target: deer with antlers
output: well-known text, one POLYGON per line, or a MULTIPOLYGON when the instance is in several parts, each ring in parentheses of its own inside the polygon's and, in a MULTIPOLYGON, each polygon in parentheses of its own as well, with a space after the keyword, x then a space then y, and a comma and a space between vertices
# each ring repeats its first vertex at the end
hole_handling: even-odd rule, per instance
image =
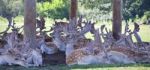
MULTIPOLYGON (((66 44, 66 62, 68 65, 79 64, 84 64, 101 63, 112 64, 121 63, 125 64, 132 63, 136 63, 137 60, 142 60, 138 58, 142 57, 147 56, 147 54, 142 52, 137 52, 129 48, 125 47, 112 47, 113 42, 112 44, 109 40, 108 42, 107 39, 111 39, 109 35, 105 37, 103 33, 100 35, 99 31, 97 30, 93 31, 95 35, 95 39, 94 43, 93 41, 88 43, 87 47, 82 48, 78 49, 75 50, 73 46, 74 46, 75 43, 77 43, 77 40, 80 39, 81 35, 85 33, 90 30, 88 30, 87 31, 86 26, 82 29, 85 31, 78 32, 82 34, 75 33, 79 31, 72 31, 76 29, 68 29, 71 31, 68 31, 68 35, 69 35, 67 40, 68 40, 66 44), (104 43, 101 42, 101 35, 102 35, 102 38, 105 38, 104 41, 104 43)), ((105 32, 109 33, 108 31, 105 32)), ((69 27, 72 28, 74 27, 69 27)), ((89 26, 88 28, 90 28, 89 26)), ((111 33, 109 34, 111 35, 111 33)), ((113 41, 112 39, 111 41, 113 41)))
POLYGON ((52 42, 46 42, 45 39, 45 34, 46 33, 42 32, 41 36, 42 37, 37 39, 38 45, 38 46, 42 52, 43 53, 49 54, 53 54, 57 52, 58 50, 57 46, 52 42))
POLYGON ((86 33, 93 30, 92 28, 93 24, 92 26, 91 22, 87 22, 83 28, 78 31, 78 29, 76 29, 77 25, 72 21, 71 20, 69 27, 68 25, 68 29, 66 31, 67 36, 68 34, 67 38, 66 47, 66 62, 68 65, 79 64, 85 64, 100 63, 96 60, 98 60, 97 56, 95 56, 100 50, 100 48, 95 45, 93 41, 88 41, 87 39, 83 39, 85 38, 84 35, 86 33), (85 44, 79 44, 78 41, 82 41, 82 39, 87 42, 83 43, 85 44), (75 49, 76 48, 78 49, 75 49))
MULTIPOLYGON (((123 60, 120 58, 117 60, 120 60, 125 63, 135 63, 141 61, 143 61, 143 59, 147 59, 146 56, 147 58, 148 54, 144 52, 140 51, 140 52, 134 49, 136 49, 136 48, 132 40, 131 34, 135 33, 133 32, 134 33, 130 32, 130 31, 128 27, 130 25, 127 24, 125 28, 125 33, 121 35, 121 39, 118 41, 114 41, 113 38, 109 38, 110 37, 112 36, 110 36, 108 37, 107 34, 109 34, 106 30, 106 34, 107 32, 106 36, 107 37, 106 40, 105 39, 104 40, 105 40, 104 43, 103 45, 107 46, 105 47, 110 46, 107 50, 107 54, 113 51, 113 55, 114 54, 113 56, 109 57, 109 59, 113 57, 113 61, 114 60, 114 56, 116 56, 117 54, 118 58, 120 56, 121 57, 121 53, 124 58, 123 60), (108 41, 107 40, 111 39, 109 40, 112 40, 110 41, 114 43, 111 43, 108 41), (128 33, 129 31, 129 35, 126 35, 126 33, 128 33), (104 45, 106 44, 107 44, 109 45, 104 45), (126 56, 126 60, 125 58, 126 56), (119 54, 119 56, 118 55, 119 54)), ((101 30, 103 30, 104 25, 103 27, 102 25, 101 30)), ((136 28, 136 25, 134 30, 137 29, 139 28, 136 28)), ((103 35, 104 35, 104 33, 103 31, 102 34, 103 35)), ((105 37, 103 36, 103 38, 105 37)), ((110 54, 112 55, 112 53, 110 54)))

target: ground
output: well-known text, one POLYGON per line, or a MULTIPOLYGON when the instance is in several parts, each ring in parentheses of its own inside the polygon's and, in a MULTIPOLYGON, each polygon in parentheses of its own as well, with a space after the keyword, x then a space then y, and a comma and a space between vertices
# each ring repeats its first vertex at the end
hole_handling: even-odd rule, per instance
POLYGON ((18 66, 8 66, 10 67, 6 66, 0 66, 0 70, 150 70, 150 64, 135 64, 121 65, 117 64, 119 65, 85 65, 87 66, 82 65, 78 66, 80 65, 69 66, 71 67, 64 65, 48 65, 40 67, 34 67, 26 68, 18 66))

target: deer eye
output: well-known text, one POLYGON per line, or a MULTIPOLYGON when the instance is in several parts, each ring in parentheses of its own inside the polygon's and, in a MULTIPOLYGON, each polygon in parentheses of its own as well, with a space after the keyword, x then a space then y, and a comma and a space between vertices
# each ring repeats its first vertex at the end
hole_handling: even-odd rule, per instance
POLYGON ((20 60, 17 58, 15 58, 15 60, 20 60))

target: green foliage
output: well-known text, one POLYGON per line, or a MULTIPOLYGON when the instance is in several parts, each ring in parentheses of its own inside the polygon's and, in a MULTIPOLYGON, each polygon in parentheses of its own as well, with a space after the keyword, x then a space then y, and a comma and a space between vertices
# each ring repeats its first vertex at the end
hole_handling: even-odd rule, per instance
POLYGON ((79 0, 79 1, 81 4, 82 5, 86 8, 97 8, 101 10, 104 10, 111 11, 110 7, 111 9, 111 0, 79 0))
POLYGON ((149 21, 148 21, 150 18, 150 11, 148 11, 144 12, 144 15, 140 18, 141 20, 140 19, 141 23, 145 24, 149 24, 149 21))
POLYGON ((136 14, 137 15, 142 15, 140 10, 139 10, 142 3, 142 0, 123 0, 123 15, 125 20, 128 20, 130 18, 136 18, 136 14), (138 14, 138 13, 139 13, 140 14, 138 14))
POLYGON ((112 5, 111 0, 79 0, 79 15, 81 15, 85 16, 90 19, 100 20, 111 19, 112 15, 111 13, 113 13, 111 11, 113 10, 111 9, 112 5))
POLYGON ((18 17, 17 15, 14 19, 15 23, 20 24, 18 25, 22 25, 24 22, 24 16, 20 15, 18 17))
MULTIPOLYGON (((88 17, 93 18, 97 20, 101 20, 101 19, 103 20, 108 19, 112 19, 112 0, 79 0, 79 6, 80 4, 79 9, 79 10, 82 9, 80 10, 84 9, 83 11, 79 11, 79 14, 84 15, 88 17), (87 11, 84 11, 85 10, 87 11)), ((143 17, 144 15, 148 15, 150 14, 145 14, 145 12, 149 12, 150 10, 150 0, 121 0, 123 1, 122 5, 123 3, 122 8, 123 8, 122 11, 124 19, 127 20, 132 19, 132 20, 136 18, 137 14, 139 18, 143 17)), ((148 18, 150 17, 148 16, 147 16, 148 18)))
POLYGON ((0 16, 0 25, 6 23, 7 21, 8 20, 0 16))
POLYGON ((0 15, 6 18, 14 17, 18 15, 21 11, 23 8, 23 4, 22 0, 0 0, 0 15))
POLYGON ((143 14, 146 12, 150 11, 150 0, 123 0, 123 9, 124 7, 123 13, 124 19, 127 20, 130 18, 134 19, 134 17, 135 19, 138 14, 139 18, 143 17, 145 15, 149 15, 147 14, 143 14))
POLYGON ((51 0, 53 1, 48 2, 50 1, 46 1, 41 3, 42 2, 37 3, 37 13, 40 15, 45 16, 56 19, 59 18, 66 18, 64 17, 68 18, 69 14, 68 10, 69 12, 69 5, 68 0, 51 0))
MULTIPOLYGON (((112 18, 112 0, 78 0, 78 11, 79 15, 83 15, 85 17, 89 19, 100 20, 111 20, 112 18)), ((70 0, 37 0, 37 13, 40 15, 45 16, 47 17, 56 19, 69 18, 69 12, 70 0)), ((144 21, 149 18, 150 18, 149 11, 150 13, 150 0, 122 0, 123 2, 123 16, 125 20, 129 20, 130 19, 134 20, 136 17, 137 15, 140 19, 142 17, 143 22, 144 21)), ((22 16, 23 12, 23 1, 25 0, 0 0, 0 16, 4 17, 5 18, 14 17, 21 14, 22 16)))
POLYGON ((144 11, 144 15, 148 18, 146 19, 150 18, 150 11, 146 11, 145 13, 144 11))

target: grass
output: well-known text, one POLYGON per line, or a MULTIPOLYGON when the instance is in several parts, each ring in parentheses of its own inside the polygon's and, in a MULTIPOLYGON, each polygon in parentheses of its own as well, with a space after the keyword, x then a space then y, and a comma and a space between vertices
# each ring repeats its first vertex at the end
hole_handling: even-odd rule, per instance
POLYGON ((114 64, 116 65, 110 64, 112 65, 75 65, 71 66, 63 65, 48 65, 40 67, 33 67, 27 68, 19 66, 0 66, 0 70, 150 70, 150 64, 129 64, 125 65, 121 64, 122 65, 118 64, 114 64))
MULTIPOLYGON (((150 42, 150 36, 149 38, 150 30, 150 25, 140 25, 140 32, 139 33, 142 39, 142 41, 146 42, 150 42)), ((4 31, 6 29, 7 25, 7 20, 1 17, 0 18, 1 22, 0 20, 0 32, 4 31)), ((23 19, 24 21, 23 16, 18 16, 13 20, 15 20, 17 27, 19 27, 23 25, 23 19)), ((110 30, 112 26, 110 21, 106 21, 108 22, 105 21, 104 22, 100 22, 94 26, 97 28, 100 28, 100 25, 105 24, 110 30)), ((46 25, 47 29, 45 30, 49 30, 50 29, 50 25, 51 27, 54 23, 54 20, 53 19, 45 18, 46 22, 46 25)), ((130 23, 129 28, 133 30, 134 26, 135 25, 131 24, 130 23)), ((91 38, 92 38, 92 36, 89 32, 86 36, 86 37, 91 38)), ((122 29, 122 33, 124 30, 124 28, 125 26, 123 22, 122 29)), ((136 41, 134 37, 133 39, 135 41, 136 41)))

